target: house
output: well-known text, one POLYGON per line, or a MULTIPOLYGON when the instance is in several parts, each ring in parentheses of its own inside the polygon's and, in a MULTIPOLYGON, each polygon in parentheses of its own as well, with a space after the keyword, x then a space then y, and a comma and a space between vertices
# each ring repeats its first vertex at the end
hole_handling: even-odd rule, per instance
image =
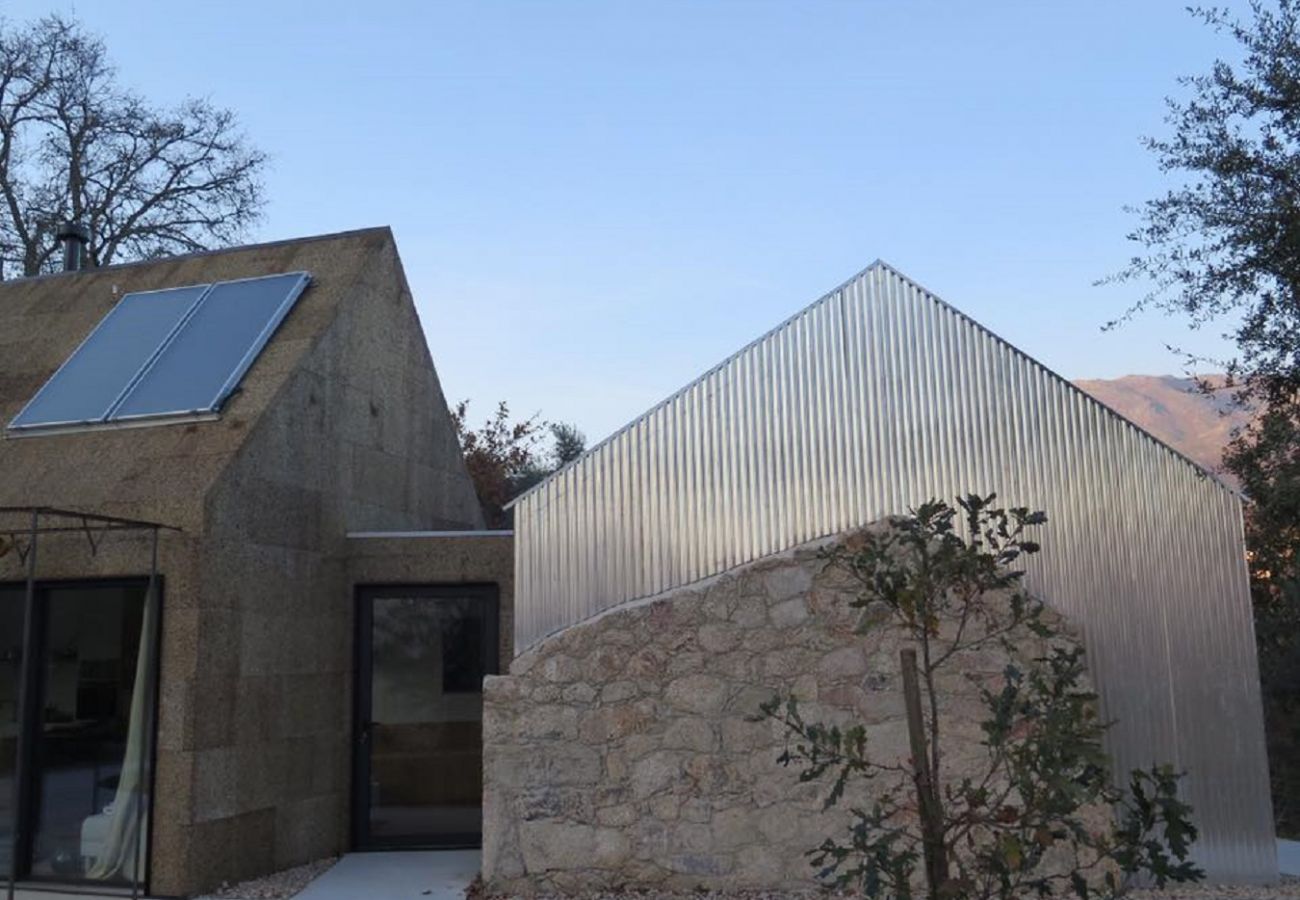
POLYGON ((0 283, 0 621, 0 876, 25 882, 87 883, 180 896, 356 847, 462 845, 478 841, 479 681, 512 654, 510 535, 482 532, 481 516, 391 233, 380 228, 0 283))
POLYGON ((1183 787, 1201 832, 1193 854, 1213 882, 1268 882, 1278 877, 1240 497, 1214 477, 884 263, 876 263, 725 360, 515 501, 516 657, 508 677, 488 679, 487 733, 522 737, 486 747, 484 878, 504 890, 599 888, 614 885, 780 889, 811 878, 803 852, 823 839, 803 786, 783 784, 770 737, 748 723, 761 697, 798 688, 899 738, 897 674, 886 655, 867 664, 854 632, 809 632, 810 609, 827 601, 814 547, 938 498, 997 493, 999 504, 1047 511, 1042 552, 1027 563, 1026 586, 1081 629, 1103 717, 1115 722, 1106 740, 1117 774, 1165 761, 1189 772, 1183 787))
POLYGON ((1196 858, 1216 881, 1262 881, 1277 877, 1239 497, 1179 455, 882 263, 874 265, 703 375, 516 502, 516 535, 485 530, 391 233, 376 229, 0 283, 0 864, 11 880, 183 895, 353 848, 483 845, 488 883, 514 888, 652 884, 768 887, 792 884, 805 817, 767 774, 773 756, 748 719, 779 678, 827 678, 825 699, 853 704, 892 677, 858 655, 807 656, 831 645, 807 631, 820 586, 815 547, 931 498, 976 491, 1049 512, 1044 551, 1027 570, 1027 585, 1082 628, 1119 770, 1167 760, 1190 771, 1186 789, 1202 830, 1196 858))

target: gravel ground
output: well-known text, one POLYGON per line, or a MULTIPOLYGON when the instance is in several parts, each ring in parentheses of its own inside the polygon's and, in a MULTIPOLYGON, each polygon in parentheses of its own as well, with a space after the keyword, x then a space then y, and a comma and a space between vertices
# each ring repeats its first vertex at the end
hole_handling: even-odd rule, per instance
MULTIPOLYGON (((1134 891, 1126 895, 1133 900, 1300 900, 1300 879, 1285 878, 1281 884, 1270 886, 1247 887, 1237 886, 1204 886, 1184 887, 1162 891, 1148 890, 1134 891)), ((825 892, 709 891, 682 893, 659 891, 630 892, 590 892, 568 897, 563 900, 846 900, 857 895, 825 892)), ((488 898, 476 892, 476 885, 466 892, 469 900, 523 900, 523 898, 495 896, 488 898)), ((540 895, 526 900, 562 900, 558 897, 540 895)))
POLYGON ((225 884, 217 891, 198 900, 284 900, 297 894, 310 882, 322 874, 338 861, 338 857, 330 857, 251 880, 234 884, 225 884))
MULTIPOLYGON (((682 892, 652 891, 613 891, 609 892, 588 892, 563 897, 538 894, 525 900, 851 900, 857 900, 854 894, 818 891, 796 892, 749 891, 704 891, 682 892)), ((330 857, 249 881, 228 885, 198 900, 288 900, 336 863, 339 857, 330 857)), ((1127 896, 1133 900, 1300 900, 1300 878, 1285 877, 1280 885, 1254 887, 1209 885, 1177 887, 1163 891, 1148 890, 1134 891, 1127 896)), ((482 891, 481 882, 476 881, 466 892, 467 900, 522 900, 526 899, 499 895, 487 896, 482 891)))
POLYGON ((1292 900, 1300 897, 1300 879, 1284 876, 1280 884, 1269 886, 1177 886, 1161 891, 1135 891, 1128 895, 1136 900, 1274 900, 1292 900))

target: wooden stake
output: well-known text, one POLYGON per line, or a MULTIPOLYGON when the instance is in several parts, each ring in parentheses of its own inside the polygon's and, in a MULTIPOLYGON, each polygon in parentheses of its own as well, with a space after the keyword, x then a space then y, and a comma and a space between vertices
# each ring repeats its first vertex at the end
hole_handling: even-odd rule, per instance
POLYGON ((943 834, 942 808, 936 787, 931 781, 931 771, 922 708, 916 652, 913 648, 905 648, 900 651, 905 706, 912 757, 913 776, 916 788, 918 813, 920 817, 926 875, 931 898, 939 898, 942 886, 948 881, 948 869, 943 834))

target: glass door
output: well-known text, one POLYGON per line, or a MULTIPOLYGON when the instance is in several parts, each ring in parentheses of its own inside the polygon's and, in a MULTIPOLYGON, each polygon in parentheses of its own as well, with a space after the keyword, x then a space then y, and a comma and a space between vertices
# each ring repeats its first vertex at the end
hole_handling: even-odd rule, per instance
POLYGON ((23 658, 21 644, 24 589, 0 585, 0 842, 0 857, 6 877, 13 857, 15 804, 21 807, 16 876, 34 881, 127 884, 142 873, 149 807, 149 775, 154 701, 152 673, 156 664, 156 631, 151 621, 156 605, 146 611, 147 581, 38 584, 35 596, 35 638, 29 672, 27 728, 18 721, 17 708, 23 658), (15 783, 15 760, 20 753, 25 761, 23 783, 15 783))
POLYGON ((20 733, 18 713, 22 663, 24 589, 0 585, 0 878, 8 877, 13 861, 13 831, 18 793, 15 777, 20 733))
POLYGON ((148 680, 139 670, 145 591, 141 585, 49 588, 42 597, 44 617, 41 726, 35 742, 33 825, 29 875, 34 879, 128 882, 136 864, 134 832, 143 788, 139 739, 131 741, 133 707, 150 701, 139 694, 148 680))
POLYGON ((495 586, 407 586, 363 588, 358 591, 357 689, 354 812, 355 845, 368 849, 405 846, 476 846, 481 842, 482 678, 498 671, 498 606, 495 586))

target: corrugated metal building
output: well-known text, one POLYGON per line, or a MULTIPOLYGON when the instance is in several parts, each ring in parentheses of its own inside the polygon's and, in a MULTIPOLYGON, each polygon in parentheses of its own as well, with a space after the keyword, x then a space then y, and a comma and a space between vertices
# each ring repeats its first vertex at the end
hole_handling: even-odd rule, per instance
POLYGON ((516 647, 521 651, 545 636, 616 606, 686 584, 803 542, 865 525, 934 497, 949 498, 968 492, 996 492, 1004 503, 1047 510, 1044 550, 1029 566, 1027 586, 1082 625, 1105 716, 1117 720, 1109 741, 1118 772, 1164 760, 1190 771, 1185 787, 1202 831, 1196 855, 1214 881, 1269 881, 1278 875, 1239 497, 1196 465, 879 261, 670 397, 516 502, 516 647))

